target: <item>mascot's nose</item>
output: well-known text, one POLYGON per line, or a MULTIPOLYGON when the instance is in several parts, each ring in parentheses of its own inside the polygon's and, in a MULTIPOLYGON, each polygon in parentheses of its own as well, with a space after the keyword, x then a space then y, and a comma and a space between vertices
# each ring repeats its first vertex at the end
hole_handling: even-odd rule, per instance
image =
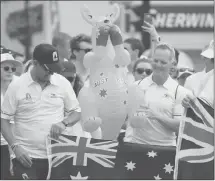
POLYGON ((105 19, 107 20, 104 20, 104 23, 109 23, 109 20, 105 19))

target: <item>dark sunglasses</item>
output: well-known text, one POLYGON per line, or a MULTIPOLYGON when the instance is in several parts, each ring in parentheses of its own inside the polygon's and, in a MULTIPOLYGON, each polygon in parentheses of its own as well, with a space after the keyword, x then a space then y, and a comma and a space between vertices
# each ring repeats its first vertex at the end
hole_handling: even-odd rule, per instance
POLYGON ((81 51, 80 50, 86 51, 84 52, 86 53, 91 52, 93 50, 89 48, 85 49, 78 48, 77 50, 81 51))
POLYGON ((11 69, 12 72, 15 72, 16 70, 16 68, 14 67, 10 68, 12 67, 7 66, 2 68, 5 70, 3 71, 7 72, 11 69))
POLYGON ((186 71, 193 72, 194 74, 195 70, 194 69, 186 68, 181 68, 180 67, 179 72, 184 72, 186 71))
POLYGON ((74 81, 76 77, 74 76, 70 76, 72 77, 66 77, 66 78, 69 82, 73 82, 74 81))
POLYGON ((139 74, 143 74, 145 71, 146 75, 150 75, 152 72, 152 70, 151 69, 137 68, 135 71, 139 74))

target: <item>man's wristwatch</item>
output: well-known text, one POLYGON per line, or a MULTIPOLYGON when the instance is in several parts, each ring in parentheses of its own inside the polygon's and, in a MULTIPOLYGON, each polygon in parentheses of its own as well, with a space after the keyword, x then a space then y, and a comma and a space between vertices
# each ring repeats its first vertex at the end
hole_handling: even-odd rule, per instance
POLYGON ((68 125, 70 124, 63 121, 62 122, 66 128, 68 125))

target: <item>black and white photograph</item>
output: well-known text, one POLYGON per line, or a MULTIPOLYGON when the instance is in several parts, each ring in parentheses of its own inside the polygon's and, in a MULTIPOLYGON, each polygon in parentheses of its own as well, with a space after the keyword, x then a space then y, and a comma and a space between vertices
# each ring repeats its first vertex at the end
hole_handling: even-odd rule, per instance
POLYGON ((1 7, 1 150, 1 180, 214 180, 214 57, 214 0, 187 1, 186 0, 176 1, 151 0, 133 1, 40 1, 26 0, 14 1, 1 0, 1 7))

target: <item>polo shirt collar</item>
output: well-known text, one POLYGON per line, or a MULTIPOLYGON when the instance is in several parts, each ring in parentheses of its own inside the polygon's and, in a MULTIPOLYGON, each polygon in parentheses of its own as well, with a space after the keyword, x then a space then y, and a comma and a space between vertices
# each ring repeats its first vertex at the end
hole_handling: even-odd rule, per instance
MULTIPOLYGON (((28 86, 35 82, 32 78, 30 71, 30 69, 27 73, 27 82, 26 82, 28 86)), ((54 78, 55 74, 55 72, 52 76, 51 74, 50 80, 50 84, 57 85, 58 85, 54 78)))
MULTIPOLYGON (((169 75, 167 80, 164 82, 163 87, 164 87, 168 90, 169 90, 173 89, 171 88, 174 87, 178 84, 177 83, 174 79, 172 79, 170 75, 169 75)), ((148 79, 146 83, 148 86, 152 86, 150 85, 155 84, 157 85, 152 79, 152 75, 154 74, 151 74, 148 78, 148 79)))

